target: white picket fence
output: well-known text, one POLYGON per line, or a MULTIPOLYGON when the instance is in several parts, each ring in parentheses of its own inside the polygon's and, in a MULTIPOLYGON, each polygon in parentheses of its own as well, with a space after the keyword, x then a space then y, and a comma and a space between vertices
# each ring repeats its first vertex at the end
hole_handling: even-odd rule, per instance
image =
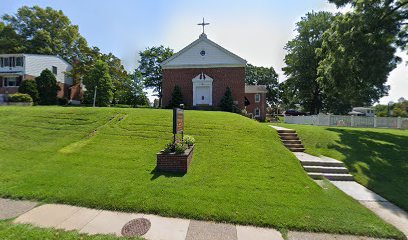
POLYGON ((325 126, 351 127, 383 128, 408 129, 408 118, 394 117, 376 117, 354 116, 330 115, 318 114, 320 115, 304 116, 285 116, 285 123, 292 124, 314 125, 325 126))

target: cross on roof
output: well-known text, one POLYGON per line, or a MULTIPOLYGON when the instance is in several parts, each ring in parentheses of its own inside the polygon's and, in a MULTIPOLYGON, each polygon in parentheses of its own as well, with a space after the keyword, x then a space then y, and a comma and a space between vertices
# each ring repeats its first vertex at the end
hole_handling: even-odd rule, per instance
POLYGON ((203 29, 203 33, 204 35, 204 30, 205 26, 210 24, 211 23, 206 23, 204 19, 204 16, 203 18, 203 22, 196 25, 201 25, 203 29))

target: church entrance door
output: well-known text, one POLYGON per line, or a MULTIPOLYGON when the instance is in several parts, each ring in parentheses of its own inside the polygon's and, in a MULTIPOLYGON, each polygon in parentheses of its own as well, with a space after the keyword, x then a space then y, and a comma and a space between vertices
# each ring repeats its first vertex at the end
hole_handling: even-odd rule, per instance
POLYGON ((211 105, 210 98, 211 93, 210 90, 210 86, 196 86, 196 100, 196 104, 199 105, 211 105))

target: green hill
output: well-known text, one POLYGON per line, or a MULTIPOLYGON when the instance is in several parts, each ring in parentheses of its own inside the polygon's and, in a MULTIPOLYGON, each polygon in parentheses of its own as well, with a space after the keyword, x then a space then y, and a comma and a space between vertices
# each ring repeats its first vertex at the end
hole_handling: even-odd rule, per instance
POLYGON ((196 148, 190 171, 185 176, 163 175, 155 172, 156 153, 172 138, 172 112, 168 110, 140 109, 37 107, 0 107, 0 138, 3 142, 0 146, 0 196, 66 203, 97 208, 155 213, 167 216, 175 216, 290 229, 358 234, 382 237, 402 237, 401 233, 393 227, 385 223, 364 207, 332 186, 322 189, 306 175, 296 158, 281 144, 275 131, 269 127, 238 115, 220 112, 186 111, 185 116, 186 133, 196 138, 196 148))

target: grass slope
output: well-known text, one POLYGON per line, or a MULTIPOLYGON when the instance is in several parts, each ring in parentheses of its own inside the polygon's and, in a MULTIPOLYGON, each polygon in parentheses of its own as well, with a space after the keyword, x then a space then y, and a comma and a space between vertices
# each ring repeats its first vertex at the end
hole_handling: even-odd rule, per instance
POLYGON ((402 238, 402 234, 392 226, 383 222, 370 211, 335 188, 322 189, 307 176, 294 156, 281 144, 276 133, 270 127, 235 114, 200 111, 185 111, 186 132, 196 137, 196 149, 190 172, 183 176, 166 175, 155 172, 156 153, 172 138, 172 112, 168 110, 140 109, 108 109, 45 107, 2 107, 0 111, 0 139, 6 140, 0 147, 0 196, 41 200, 47 202, 57 202, 97 208, 155 213, 162 215, 212 220, 281 228, 342 233, 360 234, 373 236, 402 238))
POLYGON ((315 155, 323 155, 335 158, 344 162, 357 181, 372 190, 396 204, 408 212, 408 131, 404 130, 390 129, 350 128, 345 128, 284 124, 285 127, 296 129, 306 147, 306 152, 315 155))
POLYGON ((57 230, 49 228, 41 228, 35 227, 31 225, 21 224, 13 224, 9 221, 0 221, 0 239, 5 240, 28 240, 26 239, 35 240, 53 239, 64 240, 72 240, 76 239, 87 240, 120 240, 118 239, 128 240, 132 239, 136 240, 140 240, 143 238, 131 238, 119 237, 108 235, 91 235, 81 234, 75 231, 71 231, 67 232, 61 230, 57 230))

